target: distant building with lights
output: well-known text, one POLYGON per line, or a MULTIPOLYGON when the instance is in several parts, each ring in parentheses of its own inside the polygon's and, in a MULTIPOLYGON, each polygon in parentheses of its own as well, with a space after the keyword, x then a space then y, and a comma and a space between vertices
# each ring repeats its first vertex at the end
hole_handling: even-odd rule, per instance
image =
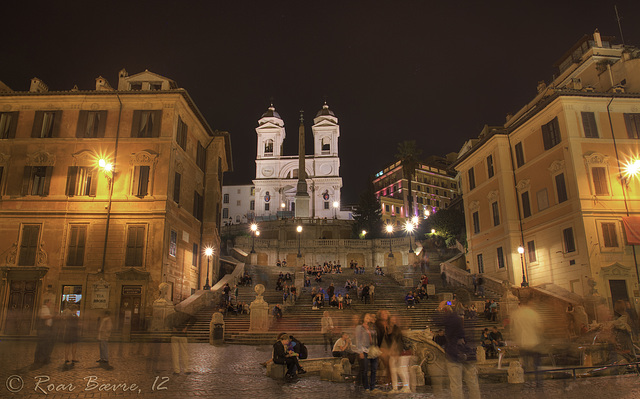
POLYGON ((409 206, 408 177, 404 173, 401 162, 397 161, 387 166, 374 176, 373 183, 375 194, 381 204, 382 210, 382 219, 385 224, 401 225, 408 219, 414 216, 425 218, 441 209, 447 208, 453 199, 459 196, 458 185, 455 174, 448 169, 455 159, 456 154, 452 153, 446 157, 430 156, 426 160, 419 162, 414 174, 411 186, 413 202, 413 214, 409 216, 409 206))
MULTIPOLYGON (((256 174, 252 184, 255 188, 254 205, 255 219, 259 221, 293 217, 295 213, 295 199, 298 176, 298 155, 283 155, 283 144, 286 134, 283 120, 274 107, 270 106, 260 118, 256 129, 257 141, 256 174)), ((313 121, 312 128, 314 155, 305 155, 305 164, 309 201, 309 218, 333 219, 331 218, 346 219, 350 218, 350 212, 342 212, 340 208, 342 181, 340 174, 340 161, 338 149, 338 141, 340 134, 338 119, 326 103, 317 113, 313 121)))
POLYGON ((249 223, 255 219, 255 185, 227 185, 222 187, 222 225, 228 225, 249 223))
POLYGON ((532 101, 513 115, 508 115, 504 126, 487 126, 460 154, 455 166, 461 177, 468 244, 467 267, 474 273, 482 273, 519 285, 528 283, 569 297, 573 294, 588 297, 597 292, 611 304, 620 299, 636 304, 640 299, 637 252, 640 208, 640 178, 625 173, 625 166, 637 157, 640 131, 640 50, 632 46, 614 45, 611 38, 603 38, 597 31, 592 35, 583 37, 555 64, 556 74, 550 84, 538 83, 538 93, 532 101))
POLYGON ((187 92, 171 80, 148 71, 130 76, 122 69, 116 90, 102 77, 97 78, 95 90, 50 91, 40 79, 32 79, 29 91, 14 91, 0 83, 0 243, 0 335, 35 335, 37 311, 45 299, 52 299, 54 314, 58 314, 71 304, 76 304, 83 319, 84 333, 90 332, 104 310, 111 310, 117 330, 130 320, 132 331, 148 328, 154 300, 158 299, 158 288, 161 283, 168 284, 168 299, 177 304, 205 284, 207 259, 203 257, 203 247, 214 247, 210 277, 215 282, 218 262, 222 175, 231 168, 230 138, 227 133, 212 130, 187 92))

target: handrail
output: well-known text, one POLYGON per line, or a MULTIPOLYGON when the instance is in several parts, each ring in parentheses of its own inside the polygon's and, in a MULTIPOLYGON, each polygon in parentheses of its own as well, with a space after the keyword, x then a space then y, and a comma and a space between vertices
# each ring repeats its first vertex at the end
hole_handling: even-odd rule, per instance
POLYGON ((591 369, 597 369, 613 367, 619 367, 636 366, 636 367, 640 366, 640 362, 631 362, 633 363, 615 364, 604 365, 592 366, 580 366, 561 368, 550 369, 529 371, 525 371, 525 374, 539 374, 549 372, 565 371, 572 370, 573 372, 573 378, 576 379, 576 370, 591 369))

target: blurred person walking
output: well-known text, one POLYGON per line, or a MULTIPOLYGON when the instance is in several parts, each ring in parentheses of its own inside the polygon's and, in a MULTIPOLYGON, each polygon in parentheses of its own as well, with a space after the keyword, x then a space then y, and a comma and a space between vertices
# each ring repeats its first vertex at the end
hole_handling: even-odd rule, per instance
POLYGON ((407 349, 405 349, 402 330, 397 323, 397 318, 394 316, 390 316, 387 328, 388 333, 387 335, 390 342, 388 355, 389 367, 391 378, 391 384, 392 392, 410 393, 409 363, 411 356, 411 352, 407 349), (400 377, 403 387, 399 392, 398 388, 398 377, 400 377))
POLYGON ((540 365, 541 356, 540 352, 542 341, 542 332, 543 326, 541 317, 535 309, 531 306, 529 297, 520 297, 520 305, 513 313, 511 317, 511 323, 512 333, 517 346, 520 350, 524 371, 533 372, 535 376, 536 385, 540 385, 541 381, 540 376, 537 372, 540 365))
POLYGON ((372 353, 380 351, 377 345, 376 329, 373 325, 376 317, 368 313, 363 315, 362 323, 355 328, 355 352, 358 353, 359 363, 359 378, 364 389, 374 392, 380 392, 375 387, 379 353, 372 353))
POLYGON ((329 349, 333 344, 333 335, 334 325, 333 320, 330 316, 328 311, 324 311, 323 316, 321 320, 321 333, 323 334, 324 342, 324 347, 326 353, 329 349))
POLYGON ((35 351, 34 362, 32 368, 35 369, 47 364, 50 363, 50 359, 54 344, 53 321, 53 314, 51 308, 51 299, 45 299, 38 313, 36 328, 38 338, 35 351))
POLYGON ((78 305, 74 304, 70 304, 63 312, 64 324, 63 342, 65 343, 65 367, 72 367, 78 362, 76 354, 77 352, 77 344, 79 340, 79 324, 80 320, 77 313, 78 309, 78 305))
POLYGON ((113 369, 109 364, 109 360, 108 341, 112 332, 113 324, 110 311, 106 310, 104 313, 103 317, 101 318, 98 333, 98 337, 100 353, 100 357, 97 362, 101 364, 101 366, 108 369, 113 369))

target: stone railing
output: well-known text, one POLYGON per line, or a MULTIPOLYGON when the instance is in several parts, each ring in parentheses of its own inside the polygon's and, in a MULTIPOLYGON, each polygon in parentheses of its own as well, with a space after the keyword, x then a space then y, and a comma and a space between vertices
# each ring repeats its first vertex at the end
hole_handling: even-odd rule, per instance
POLYGON ((352 239, 318 239, 310 240, 306 239, 298 240, 290 240, 282 241, 275 239, 256 239, 253 241, 252 237, 241 236, 236 238, 236 246, 242 248, 250 248, 253 246, 256 248, 296 248, 300 245, 304 249, 341 247, 342 248, 358 248, 362 249, 383 248, 388 248, 391 240, 391 248, 403 248, 409 246, 409 237, 404 237, 388 239, 376 239, 372 240, 352 239))
MULTIPOLYGON (((441 265, 441 272, 445 270, 448 284, 455 286, 462 286, 467 288, 473 290, 473 275, 466 271, 454 266, 447 262, 443 262, 441 265)), ((482 276, 484 283, 485 292, 490 291, 501 296, 504 291, 503 281, 484 274, 482 276)))

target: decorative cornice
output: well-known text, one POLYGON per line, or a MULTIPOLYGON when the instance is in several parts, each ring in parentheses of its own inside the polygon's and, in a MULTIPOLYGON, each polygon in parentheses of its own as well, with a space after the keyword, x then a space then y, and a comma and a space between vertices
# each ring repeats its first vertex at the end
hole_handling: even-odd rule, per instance
POLYGON ((475 211, 479 208, 480 204, 480 202, 476 200, 472 201, 471 201, 468 206, 468 209, 473 212, 474 211, 475 211))
POLYGON ((56 161, 56 156, 45 151, 38 151, 38 152, 27 154, 27 166, 54 166, 56 161))
POLYGON ((523 179, 516 184, 516 188, 518 192, 520 192, 527 191, 530 187, 530 179, 523 179))
POLYGON ((565 168, 565 161, 563 160, 555 160, 549 165, 548 169, 550 173, 554 174, 563 171, 565 168))
POLYGON ((498 190, 494 190, 494 191, 489 192, 487 196, 488 201, 491 203, 495 202, 499 197, 499 192, 498 190))
POLYGON ((596 152, 589 152, 583 155, 586 164, 588 165, 595 164, 607 164, 608 162, 609 156, 596 152))
POLYGON ((152 151, 143 150, 137 153, 132 153, 130 160, 130 165, 134 166, 137 165, 156 166, 158 159, 158 154, 152 151))
POLYGON ((0 152, 0 165, 7 165, 9 161, 10 157, 11 156, 0 152))
POLYGON ((96 166, 97 160, 96 156, 94 152, 89 150, 83 150, 76 153, 72 154, 73 162, 73 166, 96 166))

